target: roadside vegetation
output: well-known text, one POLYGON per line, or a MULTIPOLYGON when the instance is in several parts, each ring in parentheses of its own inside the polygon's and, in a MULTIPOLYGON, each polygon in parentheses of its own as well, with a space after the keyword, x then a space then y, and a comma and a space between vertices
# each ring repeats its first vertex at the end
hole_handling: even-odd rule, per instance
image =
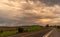
POLYGON ((7 36, 16 34, 18 31, 16 30, 12 30, 14 31, 6 31, 0 32, 0 37, 6 37, 7 36))
POLYGON ((60 29, 60 26, 55 26, 59 29, 60 29))
POLYGON ((44 28, 40 26, 30 26, 28 27, 17 27, 16 30, 7 30, 3 31, 5 30, 0 30, 0 37, 4 37, 16 34, 21 33, 34 31, 42 30, 44 28))
POLYGON ((56 26, 57 30, 60 31, 60 26, 56 26))
POLYGON ((27 28, 26 29, 25 27, 24 32, 28 32, 40 30, 43 28, 39 26, 32 26, 27 28))

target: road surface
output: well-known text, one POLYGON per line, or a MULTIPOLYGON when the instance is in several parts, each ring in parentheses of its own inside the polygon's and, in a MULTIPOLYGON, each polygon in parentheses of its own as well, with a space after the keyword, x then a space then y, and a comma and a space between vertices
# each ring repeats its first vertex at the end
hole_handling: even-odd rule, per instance
POLYGON ((50 37, 60 37, 60 31, 58 31, 58 30, 54 28, 53 31, 49 36, 50 37))
POLYGON ((31 32, 20 34, 15 35, 11 36, 7 36, 10 37, 60 37, 60 31, 56 30, 58 29, 52 28, 54 29, 45 30, 39 31, 31 32))
POLYGON ((43 37, 43 35, 44 35, 50 31, 52 29, 47 29, 40 31, 30 32, 19 34, 11 36, 7 36, 10 37, 43 37))

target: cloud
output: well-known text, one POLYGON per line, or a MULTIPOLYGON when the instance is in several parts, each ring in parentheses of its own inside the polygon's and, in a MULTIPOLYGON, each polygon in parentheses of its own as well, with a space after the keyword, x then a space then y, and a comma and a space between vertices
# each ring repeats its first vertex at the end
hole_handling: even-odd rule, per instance
POLYGON ((60 5, 58 4, 60 4, 59 0, 3 0, 1 1, 0 2, 0 6, 1 4, 0 9, 0 18, 3 18, 1 19, 0 20, 1 20, 0 23, 4 25, 5 24, 10 24, 8 25, 9 27, 11 23, 11 27, 13 24, 13 26, 22 25, 26 25, 39 24, 39 25, 42 24, 59 24, 60 22, 59 18, 60 20, 60 5), (56 3, 56 1, 57 1, 57 2, 56 3))
POLYGON ((36 2, 34 3, 38 2, 38 1, 43 3, 47 5, 48 6, 60 5, 60 0, 29 0, 34 2, 36 2))

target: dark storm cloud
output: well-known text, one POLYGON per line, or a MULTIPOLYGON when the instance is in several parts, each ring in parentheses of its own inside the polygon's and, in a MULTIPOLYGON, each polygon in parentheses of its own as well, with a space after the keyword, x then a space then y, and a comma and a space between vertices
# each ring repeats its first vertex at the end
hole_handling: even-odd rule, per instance
POLYGON ((5 19, 5 18, 0 18, 0 26, 21 26, 20 24, 23 24, 22 22, 20 23, 19 20, 5 19), (19 24, 19 25, 18 25, 19 24))
POLYGON ((52 6, 58 4, 56 5, 60 5, 60 0, 38 0, 40 1, 48 5, 48 6, 52 6))
POLYGON ((60 5, 60 0, 26 0, 28 1, 32 1, 36 3, 38 1, 39 1, 47 5, 48 6, 52 6, 58 4, 56 5, 60 5))
POLYGON ((9 24, 13 22, 18 21, 16 20, 9 19, 1 18, 0 19, 0 23, 9 23, 9 24))

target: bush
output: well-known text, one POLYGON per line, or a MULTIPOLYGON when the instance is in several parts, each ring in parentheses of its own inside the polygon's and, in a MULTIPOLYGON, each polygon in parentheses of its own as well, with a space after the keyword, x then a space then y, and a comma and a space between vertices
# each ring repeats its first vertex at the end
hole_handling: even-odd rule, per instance
POLYGON ((1 30, 0 33, 3 33, 3 30, 1 30))
POLYGON ((60 26, 57 26, 58 29, 60 29, 60 26))
POLYGON ((18 33, 21 33, 25 30, 23 28, 19 27, 18 29, 18 33))
POLYGON ((46 27, 49 27, 49 24, 47 24, 46 27))

